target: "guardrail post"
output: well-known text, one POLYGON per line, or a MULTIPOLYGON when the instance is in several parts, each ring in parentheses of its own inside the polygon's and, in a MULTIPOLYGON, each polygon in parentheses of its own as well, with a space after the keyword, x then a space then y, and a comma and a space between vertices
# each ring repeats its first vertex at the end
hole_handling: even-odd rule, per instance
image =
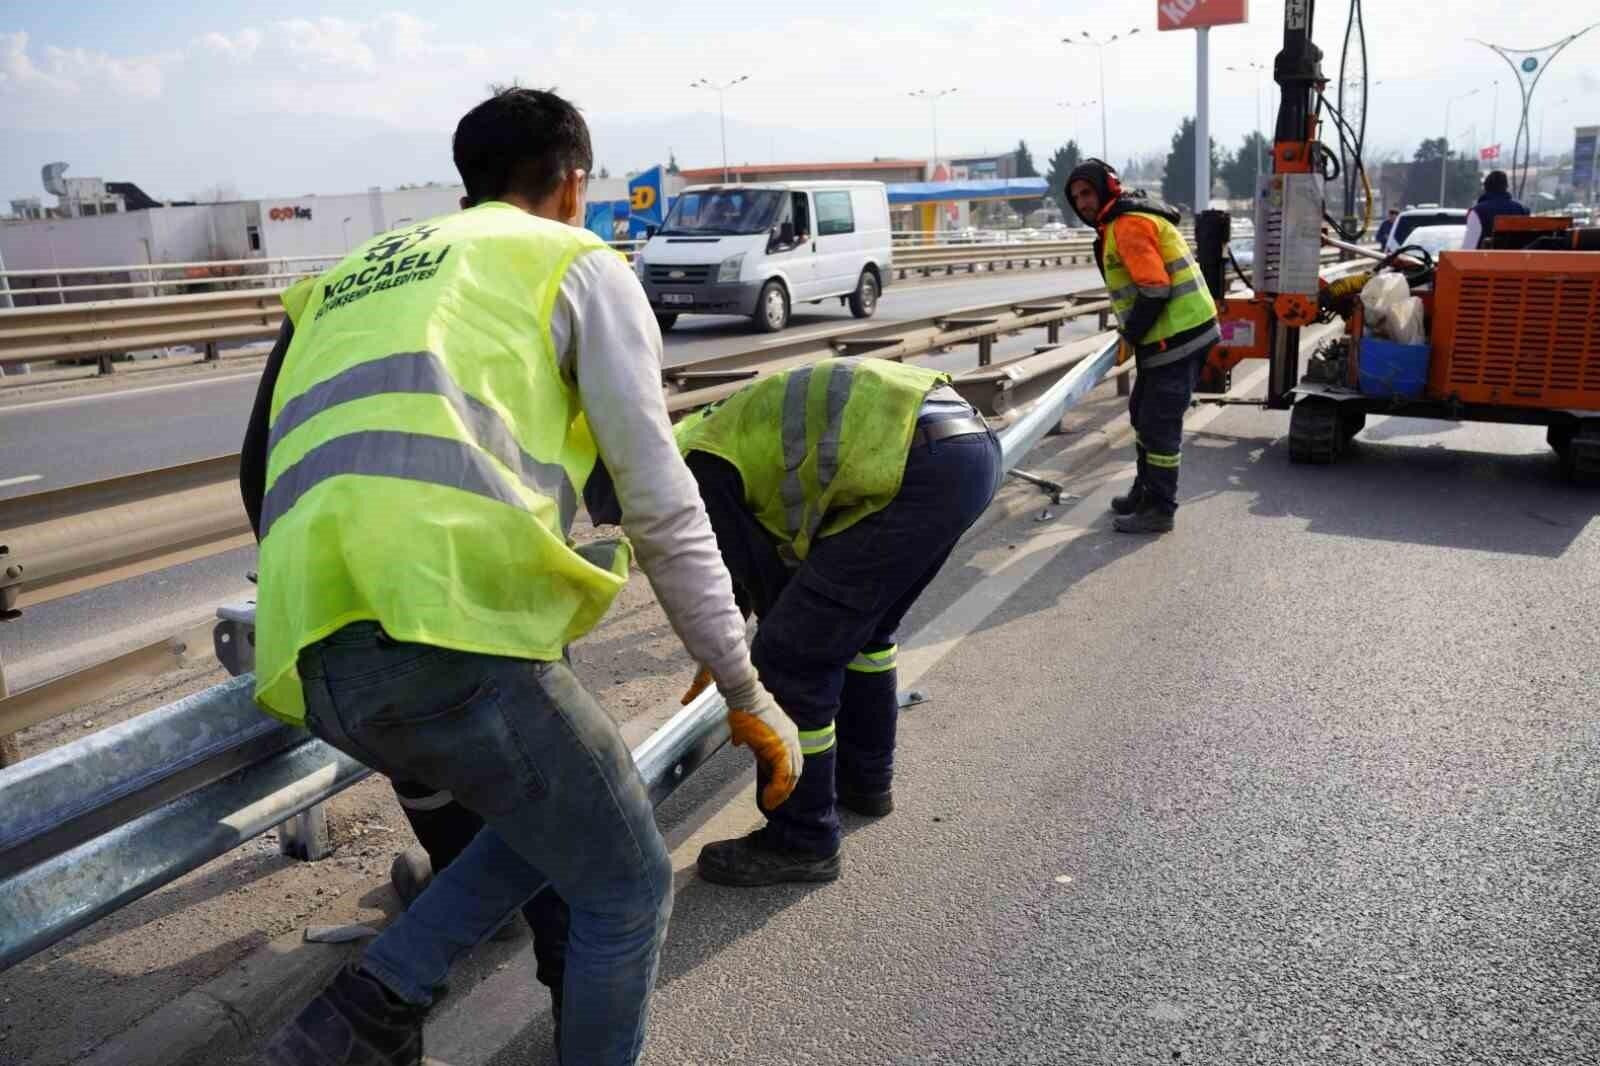
POLYGON ((1134 370, 1127 373, 1117 375, 1116 381, 1117 381, 1116 389, 1119 396, 1129 396, 1131 393, 1131 380, 1133 373, 1138 372, 1134 370))
MULTIPOLYGON (((12 766, 21 761, 20 747, 15 734, 8 734, 0 737, 0 767, 12 766)), ((0 656, 0 701, 9 696, 9 691, 5 677, 3 656, 0 656)))
MULTIPOLYGON (((21 564, 9 563, 0 572, 0 622, 14 620, 21 616, 16 606, 22 569, 21 564)), ((12 766, 21 761, 20 747, 15 734, 0 735, 0 767, 12 766)), ((3 653, 0 653, 0 702, 9 697, 9 689, 5 674, 3 653)), ((0 562, 9 556, 9 546, 0 544, 0 562)))
POLYGON ((331 851, 325 804, 318 803, 278 826, 280 854, 305 861, 317 861, 326 857, 331 851))
POLYGON ((993 344, 994 338, 991 334, 978 338, 978 360, 980 368, 991 365, 993 344))
POLYGON ((114 371, 113 365, 112 355, 108 353, 102 353, 98 358, 98 375, 111 375, 114 371))
POLYGON ((216 362, 220 360, 220 355, 217 342, 213 341, 208 341, 205 345, 205 351, 204 362, 216 362))
POLYGON ((1047 324, 1047 343, 1052 344, 1056 344, 1060 342, 1061 326, 1061 322, 1058 319, 1047 324))

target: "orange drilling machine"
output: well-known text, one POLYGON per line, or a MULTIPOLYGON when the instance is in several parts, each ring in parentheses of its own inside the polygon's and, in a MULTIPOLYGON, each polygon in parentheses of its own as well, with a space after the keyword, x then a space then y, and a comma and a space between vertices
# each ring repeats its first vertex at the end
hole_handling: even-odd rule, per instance
MULTIPOLYGON (((1573 229, 1570 218, 1498 218, 1487 249, 1440 252, 1436 259, 1421 248, 1403 248, 1386 256, 1357 249, 1367 223, 1353 216, 1354 191, 1366 182, 1360 156, 1362 136, 1327 98, 1321 51, 1312 43, 1315 0, 1286 0, 1283 45, 1273 69, 1281 94, 1270 173, 1257 193, 1254 294, 1221 300, 1222 343, 1209 357, 1201 388, 1225 388, 1231 369, 1246 358, 1269 360, 1266 407, 1290 410, 1289 455, 1295 463, 1334 463, 1371 414, 1541 425, 1568 478, 1600 485, 1600 229, 1573 229), (1386 274, 1400 274, 1415 319, 1409 344, 1379 336, 1370 326, 1361 291, 1386 274), (1320 252, 1327 242, 1370 257, 1365 270, 1329 282, 1321 276, 1320 252), (1343 319, 1344 333, 1320 345, 1301 372, 1300 331, 1316 322, 1343 319), (1343 176, 1346 190, 1344 218, 1327 214, 1325 187, 1343 176), (1336 123, 1340 140, 1337 153, 1320 139, 1324 113, 1336 123)), ((1227 218, 1197 219, 1198 256, 1214 291, 1220 291, 1220 249, 1226 240, 1227 218)), ((1360 0, 1352 0, 1351 26, 1360 27, 1360 0)))

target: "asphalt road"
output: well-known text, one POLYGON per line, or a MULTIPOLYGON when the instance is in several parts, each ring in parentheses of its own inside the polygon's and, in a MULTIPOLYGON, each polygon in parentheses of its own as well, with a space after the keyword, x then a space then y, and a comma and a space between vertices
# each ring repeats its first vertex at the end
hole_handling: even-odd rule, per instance
MULTIPOLYGON (((933 701, 903 715, 895 813, 875 823, 848 816, 844 879, 833 885, 742 890, 705 885, 691 871, 699 841, 750 828, 748 791, 675 852, 678 890, 645 1063, 871 1063, 1580 1063, 1600 1061, 1600 964, 1595 797, 1600 786, 1600 521, 1600 495, 1563 484, 1537 430, 1374 419, 1350 460, 1329 469, 1287 463, 1284 414, 1234 407, 1199 411, 1186 451, 1179 532, 1156 540, 1111 533, 1105 503, 1129 475, 1126 449, 1071 479, 1082 500, 1045 521, 1010 519, 962 548, 912 617, 901 660, 933 701)), ((548 1007, 525 951, 489 970, 462 973, 430 1026, 430 1052, 457 1066, 548 1062, 548 1007)))
MULTIPOLYGON (((59 396, 0 408, 0 498, 162 467, 237 451, 260 374, 225 372, 215 379, 134 385, 117 392, 59 396)), ((249 591, 243 575, 253 567, 253 552, 246 549, 30 609, 20 621, 0 624, 0 651, 11 686, 16 690, 170 633, 249 591)), ((889 322, 1014 298, 1027 299, 1099 284, 1093 269, 1019 271, 957 279, 896 283, 885 292, 876 319, 889 322)), ((665 338, 668 365, 825 331, 854 322, 847 310, 833 303, 797 308, 789 331, 766 338, 752 334, 746 319, 687 315, 665 338)), ((966 348, 938 358, 940 368, 972 365, 974 349, 966 348)), ((1031 332, 996 348, 999 355, 1038 342, 1044 335, 1031 332)))

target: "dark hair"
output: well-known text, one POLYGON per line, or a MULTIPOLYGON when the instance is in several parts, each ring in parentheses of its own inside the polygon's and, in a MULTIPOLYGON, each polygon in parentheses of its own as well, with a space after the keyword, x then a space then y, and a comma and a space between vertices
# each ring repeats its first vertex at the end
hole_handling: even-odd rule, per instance
POLYGON ((1486 192, 1493 193, 1507 192, 1509 188, 1509 181, 1507 173, 1498 169, 1490 172, 1484 179, 1483 186, 1486 192))
POLYGON ((553 92, 512 86, 507 88, 490 87, 494 95, 469 111, 459 122, 453 138, 453 156, 470 200, 476 203, 497 199, 511 192, 535 203, 549 196, 572 169, 592 170, 593 154, 587 125, 576 107, 553 92))

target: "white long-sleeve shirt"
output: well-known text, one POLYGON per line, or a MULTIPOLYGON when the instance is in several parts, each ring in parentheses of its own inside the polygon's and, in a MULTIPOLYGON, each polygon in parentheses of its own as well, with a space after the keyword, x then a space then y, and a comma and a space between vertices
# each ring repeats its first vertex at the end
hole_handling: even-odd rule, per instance
POLYGON ((564 372, 574 378, 598 451, 613 479, 625 533, 673 629, 695 660, 707 666, 723 690, 755 677, 745 638, 745 623, 735 604, 731 583, 692 475, 684 464, 673 437, 661 383, 663 355, 660 331, 644 292, 628 265, 617 255, 595 252, 579 256, 564 276, 549 326, 564 372))
POLYGON ((1475 207, 1467 212, 1466 226, 1461 247, 1465 249, 1477 249, 1483 233, 1481 219, 1475 207))

